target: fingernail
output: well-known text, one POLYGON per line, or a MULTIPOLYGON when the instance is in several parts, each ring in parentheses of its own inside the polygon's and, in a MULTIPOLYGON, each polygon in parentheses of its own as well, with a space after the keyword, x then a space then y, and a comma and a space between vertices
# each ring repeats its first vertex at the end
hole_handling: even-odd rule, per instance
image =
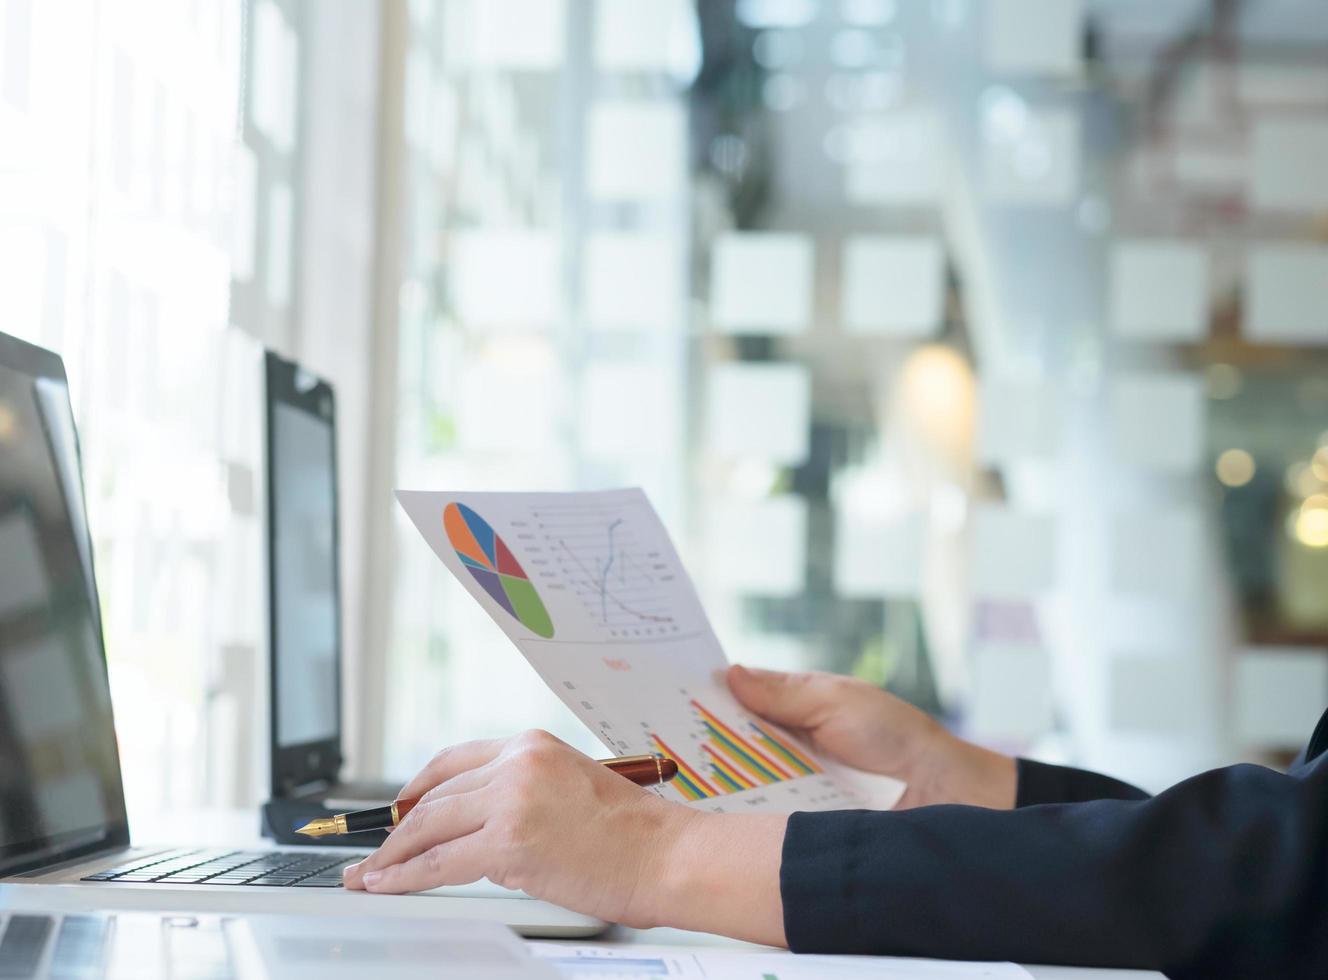
POLYGON ((363 882, 366 887, 371 887, 376 884, 382 877, 382 872, 368 872, 363 877, 363 882))
POLYGON ((357 863, 349 865, 343 869, 343 876, 344 876, 355 870, 359 869, 362 862, 357 862, 357 863))

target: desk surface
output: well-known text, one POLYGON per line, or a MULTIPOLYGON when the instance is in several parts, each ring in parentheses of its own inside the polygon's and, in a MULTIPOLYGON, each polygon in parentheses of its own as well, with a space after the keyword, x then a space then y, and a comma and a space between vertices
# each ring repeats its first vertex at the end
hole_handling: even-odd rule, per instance
MULTIPOLYGON (((218 810, 192 810, 185 813, 162 813, 146 825, 134 824, 133 835, 135 844, 171 843, 183 841, 190 844, 246 847, 268 843, 257 836, 258 818, 256 811, 218 810)), ((749 951, 795 955, 782 950, 774 950, 710 934, 663 928, 639 930, 616 926, 597 942, 609 946, 627 947, 652 945, 677 947, 680 952, 686 949, 703 950, 749 951)), ((1030 965, 1024 967, 1038 980, 1147 980, 1163 976, 1152 971, 1108 970, 1068 967, 1030 965)), ((588 945, 589 940, 564 941, 569 946, 588 945)))

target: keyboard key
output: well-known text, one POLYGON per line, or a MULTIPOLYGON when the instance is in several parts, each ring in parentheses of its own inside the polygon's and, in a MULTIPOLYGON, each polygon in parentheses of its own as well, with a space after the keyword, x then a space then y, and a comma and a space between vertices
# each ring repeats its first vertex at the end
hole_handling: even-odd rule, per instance
POLYGON ((50 980, 93 980, 102 976, 101 967, 105 944, 108 937, 108 920, 102 917, 82 915, 71 915, 63 917, 48 970, 50 980))
POLYGON ((344 886, 340 880, 311 878, 295 882, 294 887, 307 888, 339 888, 344 886))
POLYGON ((0 941, 0 978, 23 978, 34 976, 55 921, 53 917, 41 915, 12 915, 0 941))
POLYGON ((262 886, 291 886, 296 883, 296 879, 285 877, 260 877, 246 882, 247 885, 262 886))

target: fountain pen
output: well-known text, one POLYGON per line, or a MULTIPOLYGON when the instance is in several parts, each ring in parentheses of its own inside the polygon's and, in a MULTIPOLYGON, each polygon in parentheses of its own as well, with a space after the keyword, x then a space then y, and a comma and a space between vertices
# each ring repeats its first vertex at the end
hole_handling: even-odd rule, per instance
MULTIPOLYGON (((418 802, 419 798, 396 799, 387 805, 315 819, 298 828, 297 833, 311 837, 351 834, 365 831, 395 828, 418 802)), ((640 786, 648 786, 669 781, 677 775, 678 767, 674 760, 656 755, 636 755, 600 760, 602 764, 640 786)))

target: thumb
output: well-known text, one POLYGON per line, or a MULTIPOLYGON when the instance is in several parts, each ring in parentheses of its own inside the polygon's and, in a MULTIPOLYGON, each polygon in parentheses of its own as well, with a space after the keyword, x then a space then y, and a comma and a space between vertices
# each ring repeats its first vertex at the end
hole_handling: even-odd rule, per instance
POLYGON ((831 679, 828 675, 810 672, 792 673, 751 668, 735 665, 728 670, 727 680, 732 693, 746 708, 763 717, 791 728, 814 728, 819 724, 832 700, 827 681, 831 679))

